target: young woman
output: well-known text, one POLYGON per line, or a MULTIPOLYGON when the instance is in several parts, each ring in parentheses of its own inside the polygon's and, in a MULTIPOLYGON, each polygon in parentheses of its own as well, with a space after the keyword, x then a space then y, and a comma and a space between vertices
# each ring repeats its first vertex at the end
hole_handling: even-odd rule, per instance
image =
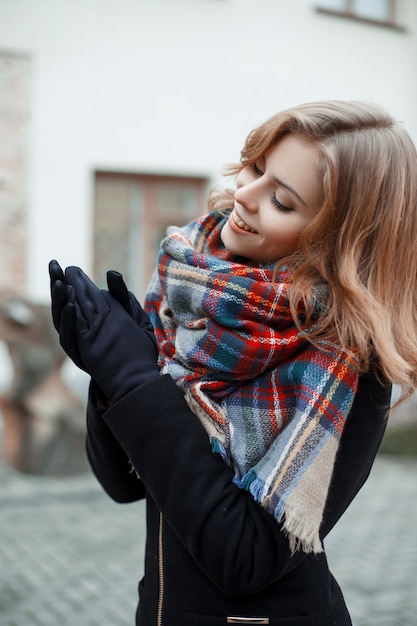
POLYGON ((399 383, 406 398, 416 387, 417 154, 405 130, 376 106, 352 102, 324 102, 294 107, 271 118, 248 136, 238 165, 230 169, 237 175, 235 192, 214 197, 210 214, 181 229, 172 229, 163 243, 159 266, 146 302, 158 341, 159 367, 154 334, 146 315, 115 272, 108 275, 109 292, 99 290, 79 268, 70 267, 63 273, 56 261, 50 264, 53 318, 65 351, 93 378, 88 408, 88 455, 95 474, 109 495, 121 503, 147 497, 147 536, 145 572, 140 588, 137 625, 189 625, 252 624, 343 626, 352 624, 340 590, 328 568, 322 543, 367 478, 381 440, 390 403, 390 384, 399 383))

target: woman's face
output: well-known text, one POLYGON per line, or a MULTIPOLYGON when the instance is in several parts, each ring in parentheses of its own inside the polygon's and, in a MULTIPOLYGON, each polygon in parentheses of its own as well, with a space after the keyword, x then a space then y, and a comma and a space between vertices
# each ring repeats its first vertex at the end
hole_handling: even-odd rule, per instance
POLYGON ((262 158, 253 165, 243 168, 236 178, 236 190, 234 198, 234 208, 221 232, 221 238, 226 248, 233 254, 245 257, 259 263, 270 263, 294 252, 297 247, 300 234, 315 216, 319 210, 322 193, 322 183, 319 171, 319 158, 315 147, 308 141, 296 135, 289 134, 285 136, 262 158))

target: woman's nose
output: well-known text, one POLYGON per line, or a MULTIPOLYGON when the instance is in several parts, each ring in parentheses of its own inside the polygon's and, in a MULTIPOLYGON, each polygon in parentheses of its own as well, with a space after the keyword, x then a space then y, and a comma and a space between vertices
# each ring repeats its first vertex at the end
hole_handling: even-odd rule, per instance
POLYGON ((258 207, 259 197, 259 190, 257 189, 256 182, 253 182, 248 184, 239 186, 238 187, 235 192, 235 201, 249 211, 253 212, 257 211, 258 207))

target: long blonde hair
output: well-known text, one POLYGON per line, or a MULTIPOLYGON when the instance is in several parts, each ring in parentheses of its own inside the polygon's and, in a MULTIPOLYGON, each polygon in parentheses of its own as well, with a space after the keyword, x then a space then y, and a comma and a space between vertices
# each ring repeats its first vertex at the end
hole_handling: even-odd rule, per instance
MULTIPOLYGON (((382 109, 374 104, 350 101, 325 101, 300 105, 276 114, 249 134, 242 151, 240 163, 229 166, 228 173, 235 174, 265 155, 285 134, 294 133, 312 142, 318 150, 323 183, 323 199, 320 211, 300 236, 299 245, 295 253, 279 262, 285 262, 292 274, 291 305, 296 324, 295 312, 300 299, 304 300, 307 310, 311 315, 313 295, 324 281, 329 287, 318 330, 309 337, 313 342, 320 338, 336 340, 343 346, 357 351, 364 372, 376 363, 384 379, 402 386, 402 399, 407 397, 417 388, 417 154, 415 146, 404 128, 382 109)), ((213 197, 212 206, 230 206, 230 194, 213 197)))

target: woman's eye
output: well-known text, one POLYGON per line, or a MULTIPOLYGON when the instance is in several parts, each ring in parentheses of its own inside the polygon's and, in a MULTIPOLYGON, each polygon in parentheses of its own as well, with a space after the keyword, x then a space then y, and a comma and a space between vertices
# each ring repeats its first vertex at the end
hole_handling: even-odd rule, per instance
POLYGON ((254 164, 253 162, 252 168, 255 174, 259 176, 262 176, 264 172, 260 169, 256 162, 254 164))
POLYGON ((279 201, 277 197, 273 193, 272 200, 272 204, 282 212, 285 213, 289 213, 293 211, 294 211, 294 209, 283 204, 279 201))

